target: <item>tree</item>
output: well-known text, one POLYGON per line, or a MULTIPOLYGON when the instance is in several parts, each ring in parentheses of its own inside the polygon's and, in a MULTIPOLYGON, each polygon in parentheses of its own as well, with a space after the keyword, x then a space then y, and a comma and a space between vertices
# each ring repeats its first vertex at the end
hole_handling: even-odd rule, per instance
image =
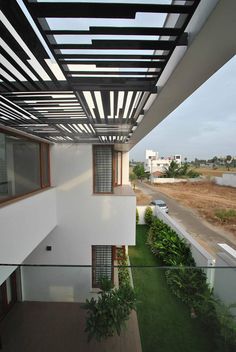
POLYGON ((135 189, 136 183, 135 183, 137 179, 137 177, 135 173, 133 172, 131 172, 129 176, 130 180, 133 185, 133 189, 135 189))
POLYGON ((145 224, 149 226, 150 227, 153 221, 153 211, 151 207, 149 206, 145 209, 144 218, 145 224))
POLYGON ((190 165, 186 163, 185 163, 181 166, 179 166, 176 162, 172 160, 168 169, 166 167, 166 170, 164 174, 164 177, 170 177, 168 178, 177 177, 184 177, 195 178, 199 176, 200 176, 200 174, 192 169, 190 169, 190 165))
POLYGON ((133 168, 133 172, 137 177, 137 178, 142 180, 143 179, 147 177, 144 167, 145 166, 141 163, 139 163, 133 168))
POLYGON ((170 178, 177 177, 179 174, 179 165, 173 160, 172 160, 168 168, 165 168, 164 176, 168 178, 170 178))
POLYGON ((230 169, 230 165, 232 161, 232 156, 231 155, 227 155, 225 159, 225 164, 227 168, 228 172, 230 169))

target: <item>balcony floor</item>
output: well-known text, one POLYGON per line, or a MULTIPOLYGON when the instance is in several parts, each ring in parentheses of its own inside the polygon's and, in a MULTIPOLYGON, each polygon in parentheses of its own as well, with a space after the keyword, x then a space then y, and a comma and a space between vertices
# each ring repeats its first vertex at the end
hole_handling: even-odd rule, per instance
POLYGON ((80 303, 56 303, 34 302, 21 302, 16 304, 4 319, 0 323, 0 332, 3 346, 1 352, 57 352, 106 352, 110 351, 115 352, 141 352, 141 346, 136 313, 132 312, 130 320, 127 323, 127 329, 123 331, 120 337, 117 336, 110 338, 104 342, 100 343, 92 340, 88 345, 87 340, 87 335, 84 331, 85 325, 86 310, 82 309, 80 303))

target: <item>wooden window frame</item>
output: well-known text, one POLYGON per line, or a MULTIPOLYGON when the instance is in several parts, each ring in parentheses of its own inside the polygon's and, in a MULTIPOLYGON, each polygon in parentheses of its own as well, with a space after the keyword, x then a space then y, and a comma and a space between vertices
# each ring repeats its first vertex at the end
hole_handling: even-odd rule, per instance
POLYGON ((47 188, 51 188, 51 180, 50 159, 50 144, 48 143, 43 142, 25 135, 11 131, 5 130, 4 128, 0 127, 0 133, 2 133, 8 135, 17 137, 28 140, 35 143, 39 145, 39 161, 40 183, 40 187, 32 191, 24 193, 20 195, 10 197, 2 200, 0 198, 0 205, 4 205, 5 203, 9 204, 10 202, 15 200, 24 198, 24 196, 28 196, 32 194, 36 193, 47 188), (42 176, 43 169, 42 162, 42 145, 44 145, 47 147, 48 159, 48 178, 49 180, 48 185, 43 185, 42 176))
POLYGON ((124 260, 126 256, 126 252, 125 245, 120 246, 122 247, 114 246, 114 259, 117 260, 124 260), (119 254, 120 250, 122 253, 122 255, 119 254))
POLYGON ((122 178, 123 160, 123 153, 121 151, 117 151, 113 150, 113 160, 114 174, 113 181, 114 179, 113 187, 122 186, 122 178), (118 166, 119 160, 118 154, 119 155, 120 153, 120 183, 117 183, 116 180, 116 176, 117 168, 119 171, 119 164, 118 166))

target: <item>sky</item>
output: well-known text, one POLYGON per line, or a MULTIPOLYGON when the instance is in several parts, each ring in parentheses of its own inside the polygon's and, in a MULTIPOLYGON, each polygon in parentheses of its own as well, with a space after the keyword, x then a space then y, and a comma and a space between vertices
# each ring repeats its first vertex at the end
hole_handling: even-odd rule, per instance
POLYGON ((189 161, 196 158, 201 159, 208 159, 217 156, 232 155, 236 156, 236 56, 235 56, 227 63, 177 108, 133 148, 130 153, 130 160, 140 161, 144 161, 145 157, 145 149, 150 149, 159 152, 159 156, 170 156, 176 154, 181 154, 183 158, 187 157, 189 161))

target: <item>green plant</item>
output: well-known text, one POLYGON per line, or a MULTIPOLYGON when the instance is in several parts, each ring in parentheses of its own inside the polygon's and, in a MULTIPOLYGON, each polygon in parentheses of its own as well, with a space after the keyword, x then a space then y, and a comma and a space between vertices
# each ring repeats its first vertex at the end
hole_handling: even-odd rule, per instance
POLYGON ((179 238, 178 234, 162 221, 156 218, 154 218, 149 231, 147 242, 151 249, 152 253, 158 256, 162 260, 164 264, 172 266, 182 265, 182 264, 190 266, 194 265, 194 261, 192 257, 190 248, 184 239, 179 238))
POLYGON ((146 178, 147 176, 146 172, 145 171, 144 165, 142 163, 138 163, 138 164, 134 166, 133 171, 133 172, 137 177, 137 178, 141 180, 146 178))
POLYGON ((148 206, 149 207, 146 207, 144 215, 144 220, 146 225, 151 226, 151 225, 153 221, 153 212, 152 208, 148 206))
POLYGON ((118 262, 119 267, 118 270, 119 286, 126 285, 130 285, 130 276, 128 266, 128 259, 126 255, 125 256, 123 259, 119 259, 118 262))
POLYGON ((211 296, 211 293, 206 282, 206 278, 204 273, 201 269, 193 268, 186 268, 183 266, 178 269, 167 269, 166 274, 167 283, 171 290, 174 295, 175 295, 190 307, 195 309, 198 313, 202 313, 202 305, 204 302, 205 294, 207 294, 208 298, 211 296))
POLYGON ((137 177, 135 173, 133 172, 131 172, 129 176, 130 180, 133 185, 133 189, 135 190, 136 183, 137 177))
POLYGON ((221 222, 224 223, 231 220, 232 219, 236 217, 236 210, 234 209, 219 209, 215 210, 215 216, 219 219, 220 219, 221 222))
POLYGON ((110 289, 106 291, 101 291, 97 299, 86 300, 84 307, 88 312, 85 331, 88 333, 88 341, 94 338, 98 341, 100 341, 114 335, 116 333, 120 335, 122 327, 125 325, 126 319, 127 321, 132 310, 136 308, 136 297, 133 289, 128 285, 123 285, 118 289, 110 289))
POLYGON ((136 226, 139 222, 139 213, 137 207, 136 210, 136 226))
POLYGON ((231 311, 232 308, 236 308, 236 304, 232 304, 227 306, 222 303, 222 302, 218 300, 214 302, 216 313, 216 314, 219 325, 219 333, 225 344, 229 345, 231 349, 229 350, 231 351, 236 350, 236 320, 231 311))

